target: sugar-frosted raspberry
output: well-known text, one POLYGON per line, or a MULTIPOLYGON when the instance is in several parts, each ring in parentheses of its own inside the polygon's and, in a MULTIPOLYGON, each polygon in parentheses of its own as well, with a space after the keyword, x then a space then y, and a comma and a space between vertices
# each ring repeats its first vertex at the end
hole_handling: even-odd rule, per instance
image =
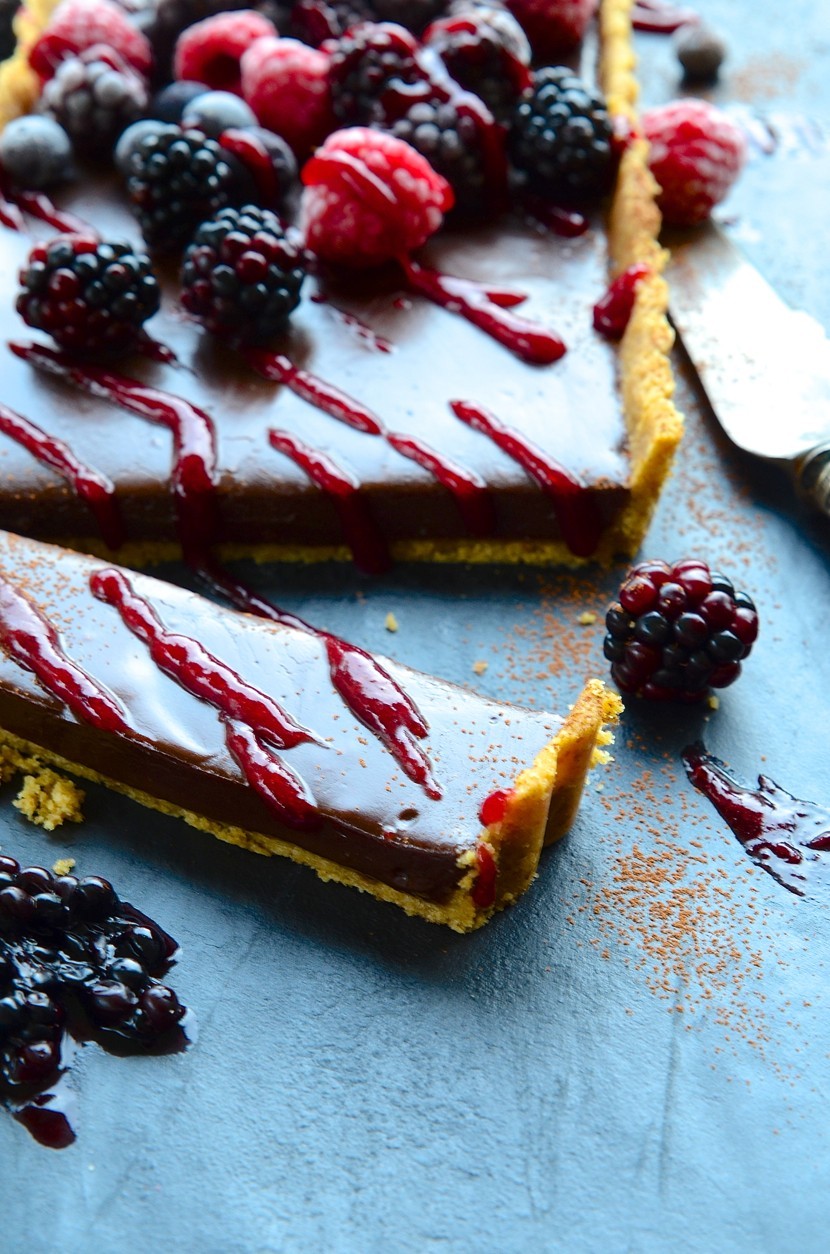
POLYGON ((105 45, 119 54, 126 63, 146 77, 150 74, 153 63, 152 49, 148 40, 129 20, 123 10, 111 0, 64 0, 55 11, 45 31, 35 43, 29 54, 30 65, 43 81, 51 78, 60 62, 68 56, 81 52, 95 45, 105 45))
POLYGON ((265 16, 252 10, 240 10, 209 17, 185 29, 177 40, 174 57, 174 75, 177 79, 201 82, 216 90, 241 92, 240 62, 243 54, 255 41, 265 36, 276 36, 276 28, 265 16))
POLYGON ((713 207, 725 197, 738 175, 745 159, 746 143, 742 131, 728 116, 709 103, 698 99, 684 99, 646 111, 642 118, 643 131, 651 146, 650 167, 662 190, 657 200, 666 221, 680 225, 694 225, 708 217, 713 207))
POLYGON ((354 267, 377 265, 418 248, 441 226, 444 212, 452 207, 453 199, 449 184, 405 141, 361 126, 335 132, 304 168, 300 220, 308 247, 325 260, 354 267))
POLYGON ((497 117, 504 119, 519 97, 531 84, 530 64, 531 52, 528 40, 516 19, 504 8, 465 8, 432 23, 423 34, 424 43, 438 53, 452 78, 467 90, 476 93, 497 117))
POLYGON ((597 8, 597 0, 507 0, 507 8, 518 20, 528 37, 536 60, 545 63, 553 63, 563 54, 573 49, 580 41, 597 8))
POLYGON ((268 37, 257 40, 242 56, 241 65, 242 95, 263 125, 285 139, 297 153, 305 155, 318 145, 335 126, 331 105, 329 78, 329 58, 325 52, 311 48, 294 39, 268 37))

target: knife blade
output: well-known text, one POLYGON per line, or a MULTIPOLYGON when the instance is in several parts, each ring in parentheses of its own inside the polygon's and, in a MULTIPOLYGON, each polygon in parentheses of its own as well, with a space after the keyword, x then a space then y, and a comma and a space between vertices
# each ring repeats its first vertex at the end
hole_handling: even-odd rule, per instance
POLYGON ((822 511, 830 516, 830 341, 818 320, 786 303, 720 228, 711 222, 665 240, 672 254, 667 272, 672 320, 716 415, 730 440, 745 452, 782 464, 794 475, 798 489, 822 511))

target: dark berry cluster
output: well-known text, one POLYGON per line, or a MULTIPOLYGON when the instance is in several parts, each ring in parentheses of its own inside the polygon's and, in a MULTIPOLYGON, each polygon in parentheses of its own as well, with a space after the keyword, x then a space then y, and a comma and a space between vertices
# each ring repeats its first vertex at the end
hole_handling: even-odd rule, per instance
POLYGON ((226 208, 199 227, 184 256, 182 276, 182 305, 214 334, 233 342, 256 343, 269 339, 283 328, 289 316, 298 304, 305 273, 303 250, 286 236, 279 218, 270 210, 248 205, 241 209, 226 208))
POLYGON ((581 202, 595 199, 609 190, 613 179, 612 123, 605 102, 569 69, 562 67, 546 67, 534 73, 532 86, 516 108, 510 134, 510 152, 515 168, 524 173, 533 189, 543 195, 570 202, 581 202))
POLYGON ((34 247, 20 276, 21 291, 17 299, 17 310, 28 325, 47 332, 69 351, 94 353, 125 350, 135 340, 144 322, 158 310, 160 298, 159 285, 151 269, 149 258, 125 242, 103 242, 94 237, 68 234, 34 247))
POLYGON ((459 93, 456 98, 442 99, 438 96, 414 103, 404 115, 385 128, 392 134, 408 143, 425 157, 434 170, 448 181, 455 195, 455 207, 464 214, 485 213, 491 208, 495 197, 505 184, 505 167, 499 163, 495 169, 490 159, 492 149, 489 133, 492 128, 492 118, 485 106, 466 93, 459 93), (465 108, 465 102, 474 103, 477 107, 465 108))
POLYGON ((403 112, 412 97, 412 88, 424 83, 428 94, 428 77, 419 57, 419 43, 407 30, 397 24, 365 22, 351 29, 330 50, 329 77, 333 112, 343 125, 369 125, 380 116, 403 112))
POLYGON ((530 64, 531 52, 528 41, 516 19, 505 9, 477 9, 470 7, 433 23, 424 34, 425 43, 438 54, 451 77, 461 86, 479 96, 499 120, 506 120, 522 93, 531 86, 530 64))
POLYGON ((94 1032, 104 1044, 111 1033, 148 1048, 179 1033, 185 1011, 174 991, 159 981, 171 965, 177 946, 156 924, 118 898, 109 882, 101 878, 56 875, 38 866, 22 868, 12 857, 0 856, 0 1099, 20 1110, 53 1085, 67 1065, 63 1040, 68 1033, 81 1039, 94 1032))
POLYGON ((611 605, 606 616, 605 656, 611 663, 611 675, 622 692, 657 700, 700 701, 710 688, 723 688, 736 680, 758 634, 758 615, 752 599, 744 592, 736 592, 730 579, 711 571, 704 561, 689 557, 671 566, 662 561, 646 561, 632 568, 621 588, 619 600, 611 605))
POLYGON ((146 241, 154 249, 172 251, 186 244, 199 224, 227 205, 241 202, 251 181, 232 156, 215 141, 196 128, 183 128, 172 124, 156 128, 139 140, 131 150, 128 160, 127 190, 146 241))
POLYGON ((41 110, 60 124, 69 136, 77 152, 91 158, 105 158, 111 151, 119 135, 125 128, 144 114, 149 100, 146 81, 112 49, 102 45, 96 45, 60 62, 52 78, 44 85, 41 101, 41 110))

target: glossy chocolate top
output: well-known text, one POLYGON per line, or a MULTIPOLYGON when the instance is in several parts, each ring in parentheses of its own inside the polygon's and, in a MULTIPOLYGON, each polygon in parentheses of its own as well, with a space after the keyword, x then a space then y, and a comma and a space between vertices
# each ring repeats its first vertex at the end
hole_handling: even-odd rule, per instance
POLYGON ((556 717, 488 701, 470 692, 384 660, 382 664, 416 708, 428 731, 419 744, 428 758, 440 798, 406 775, 380 738, 354 715, 334 687, 324 639, 224 609, 191 593, 143 575, 125 572, 114 577, 133 596, 139 615, 128 621, 111 586, 107 599, 100 600, 103 562, 0 532, 0 616, 4 616, 4 653, 0 655, 0 725, 9 731, 117 781, 214 820, 268 836, 277 836, 392 885, 436 901, 445 900, 459 879, 458 855, 476 848, 481 803, 494 791, 510 787, 562 724, 556 717), (265 718, 278 721, 260 737, 270 755, 282 734, 287 745, 276 757, 303 783, 323 818, 322 825, 286 824, 246 777, 244 744, 227 733, 230 725, 245 741, 246 728, 260 731, 265 718), (186 641, 198 641, 200 666, 207 655, 222 673, 268 701, 267 710, 257 696, 256 715, 225 706, 175 673, 181 651, 193 653, 186 641), (49 626, 49 651, 69 672, 61 700, 27 666, 9 655, 9 624, 22 626, 30 659, 33 615, 49 626), (141 619, 155 618, 168 650, 167 661, 142 636, 141 619), (84 713, 84 702, 95 707, 94 717, 84 713))
MULTIPOLYGON (((405 289, 402 272, 354 276, 328 287, 310 277, 288 333, 272 347, 372 409, 395 436, 413 437, 487 483, 494 495, 496 535, 502 538, 553 538, 560 533, 551 501, 517 461, 453 413, 451 400, 485 407, 598 493, 600 510, 606 518, 622 505, 628 470, 615 376, 615 351, 592 330, 590 310, 607 285, 605 238, 599 225, 574 240, 561 238, 532 221, 506 220, 493 225, 444 232, 423 251, 423 259, 444 272, 528 293, 518 312, 559 332, 569 348, 563 359, 546 366, 529 366, 464 319, 405 289)), ((268 428, 279 428, 335 462, 368 499, 378 527, 387 539, 461 537, 471 534, 457 497, 431 472, 382 438, 350 428, 279 384, 264 380, 185 317, 176 300, 175 269, 166 275, 163 311, 147 325, 150 335, 175 351, 179 367, 134 355, 117 363, 118 371, 201 405, 216 423, 220 535, 245 544, 342 544, 343 523, 331 499, 291 457, 268 441, 268 428)), ((26 215, 27 234, 0 227, 0 269, 5 296, 0 311, 2 401, 64 442, 88 467, 112 479, 132 540, 172 540, 173 514, 169 490, 172 456, 170 435, 118 407, 43 377, 5 348, 9 340, 47 340, 28 330, 13 308, 18 272, 33 241, 55 233, 26 215)), ((89 509, 61 477, 4 433, 0 438, 0 525, 42 537, 93 536, 98 528, 89 509)), ((141 239, 114 179, 103 178, 69 186, 57 201, 91 222, 105 237, 141 239)))

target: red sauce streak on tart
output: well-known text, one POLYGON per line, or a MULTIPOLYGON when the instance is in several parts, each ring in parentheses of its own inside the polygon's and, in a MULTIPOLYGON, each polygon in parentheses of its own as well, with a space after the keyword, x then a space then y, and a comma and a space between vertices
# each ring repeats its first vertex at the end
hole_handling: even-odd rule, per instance
POLYGON ((97 570, 90 578, 90 587, 95 596, 118 610, 126 626, 146 645, 155 664, 194 696, 216 707, 224 726, 227 746, 249 783, 288 825, 305 828, 320 821, 312 796, 305 782, 267 746, 285 749, 316 740, 313 734, 299 724, 272 699, 250 684, 191 637, 165 630, 151 606, 134 591, 124 573, 114 569, 97 570))
POLYGON ((596 505, 582 483, 570 472, 553 460, 522 434, 504 424, 493 414, 481 407, 465 401, 456 400, 449 402, 453 411, 462 422, 487 436, 530 475, 551 499, 556 517, 565 543, 576 556, 587 557, 594 553, 601 537, 602 524, 596 505))
POLYGON ((632 265, 618 275, 611 283, 605 293, 595 305, 593 311, 593 325, 596 331, 613 341, 619 340, 623 336, 633 311, 637 290, 641 281, 652 271, 646 263, 639 262, 632 265))
POLYGON ((66 443, 54 436, 48 435, 32 422, 0 403, 0 430, 30 452, 40 462, 55 470, 70 483, 76 493, 88 506, 95 518, 102 538, 109 548, 116 550, 125 540, 125 531, 113 485, 107 476, 79 460, 66 443))
POLYGON ((558 335, 536 323, 512 313, 502 304, 497 304, 488 295, 486 289, 475 286, 467 279, 463 287, 453 278, 404 256, 400 260, 409 288, 451 312, 460 315, 529 364, 546 365, 560 359, 567 351, 564 343, 558 335))
POLYGON ((495 526, 494 506, 486 482, 477 474, 440 455, 417 437, 391 432, 387 436, 388 443, 398 452, 432 473, 439 482, 453 494, 459 510, 470 533, 479 536, 491 535, 495 526))
POLYGON ((473 887, 471 895, 473 903, 480 909, 489 909, 495 902, 496 897, 497 867, 492 851, 486 844, 480 842, 476 849, 476 860, 477 874, 473 887))
POLYGON ((69 355, 41 345, 10 343, 11 351, 31 364, 58 376, 90 394, 113 402, 156 424, 166 427, 173 436, 175 452, 171 483, 178 519, 179 536, 185 560, 196 560, 215 542, 217 531, 215 491, 217 483, 215 430, 208 414, 184 399, 151 387, 99 366, 78 363, 69 355))
POLYGON ((700 21, 699 15, 693 10, 676 6, 663 0, 635 0, 631 13, 632 29, 643 32, 661 34, 672 34, 682 26, 700 21))
POLYGON ((241 355, 250 368, 271 382, 283 384, 307 402, 340 421, 359 431, 374 435, 382 434, 382 423, 370 410, 332 385, 312 374, 295 366, 285 355, 258 348, 243 348, 241 355))
POLYGON ((261 204, 272 207, 278 203, 280 190, 277 175, 267 149, 262 141, 258 137, 238 128, 229 128, 220 135, 219 142, 220 146, 229 152, 241 162, 253 177, 261 204))
POLYGON ((812 878, 830 879, 830 860, 821 856, 830 852, 830 809, 809 801, 797 799, 766 776, 759 774, 757 790, 742 786, 727 773, 724 764, 697 743, 687 748, 683 754, 684 767, 692 784, 708 798, 727 823, 751 859, 790 892, 800 896, 806 895, 812 878))
POLYGON ((70 212, 59 209, 42 191, 24 190, 14 190, 13 197, 18 206, 31 216, 45 223, 61 233, 79 233, 98 237, 98 232, 85 221, 70 212))
POLYGON ((479 810, 479 819, 484 826, 491 826, 502 821, 506 812, 508 802, 514 794, 514 789, 501 789, 493 792, 484 799, 479 810))
POLYGON ((358 567, 370 574, 380 574, 389 568, 391 561, 386 544, 373 518, 367 501, 361 494, 357 480, 323 452, 312 447, 286 431, 271 429, 268 433, 270 443, 278 451, 292 459, 308 476, 317 487, 328 496, 337 512, 344 535, 358 567))
POLYGON ((23 593, 0 575, 0 644, 14 660, 34 674, 47 690, 63 702, 78 719, 107 732, 130 734, 131 730, 121 707, 114 697, 101 687, 78 665, 65 654, 55 628, 23 593))

